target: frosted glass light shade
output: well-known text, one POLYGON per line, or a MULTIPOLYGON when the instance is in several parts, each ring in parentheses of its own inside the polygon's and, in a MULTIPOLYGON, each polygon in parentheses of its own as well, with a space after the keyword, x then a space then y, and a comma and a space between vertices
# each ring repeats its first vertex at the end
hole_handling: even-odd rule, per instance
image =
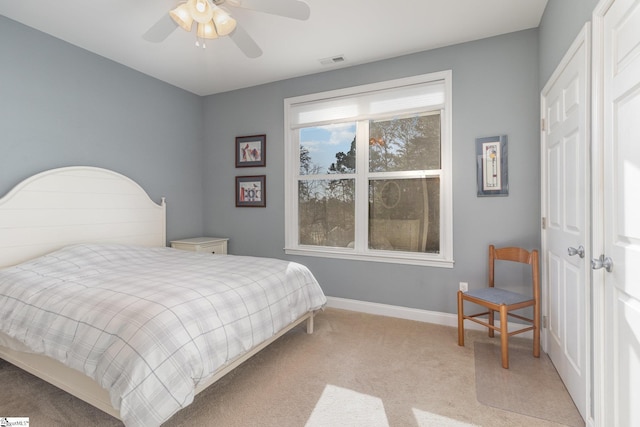
POLYGON ((206 24, 207 22, 212 20, 214 11, 210 5, 208 0, 189 0, 187 4, 192 17, 195 21, 202 24, 206 24))
POLYGON ((236 22, 231 16, 221 9, 216 7, 213 12, 213 21, 217 30, 217 33, 221 36, 225 36, 231 33, 236 27, 236 22))
POLYGON ((193 20, 190 13, 188 5, 184 3, 169 12, 170 17, 182 28, 187 32, 191 31, 193 20))
POLYGON ((201 38, 210 39, 214 39, 218 37, 213 21, 209 21, 203 24, 199 23, 197 26, 197 36, 201 38))

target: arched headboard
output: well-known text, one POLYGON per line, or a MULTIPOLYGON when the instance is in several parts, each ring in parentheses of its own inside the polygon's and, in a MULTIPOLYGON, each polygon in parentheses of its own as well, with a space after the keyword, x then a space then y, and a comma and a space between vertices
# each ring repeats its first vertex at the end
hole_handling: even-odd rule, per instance
POLYGON ((136 182, 125 176, 110 170, 93 167, 78 166, 54 169, 37 174, 18 184, 0 200, 0 268, 13 265, 71 244, 93 242, 107 242, 151 246, 166 246, 166 206, 163 198, 160 204, 156 204, 136 182))

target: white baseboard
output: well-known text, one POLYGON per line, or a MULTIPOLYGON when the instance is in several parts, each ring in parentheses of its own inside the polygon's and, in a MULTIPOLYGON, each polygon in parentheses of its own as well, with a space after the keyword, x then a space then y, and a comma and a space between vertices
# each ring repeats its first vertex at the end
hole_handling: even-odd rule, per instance
MULTIPOLYGON (((411 320, 457 328, 457 314, 445 313, 405 307, 334 297, 327 297, 327 307, 371 314, 411 320)), ((486 328, 474 322, 469 321, 464 324, 466 330, 467 329, 486 331, 486 328)), ((532 339, 534 335, 529 331, 517 336, 532 339)), ((514 330, 522 327, 522 325, 509 323, 509 328, 514 330)), ((500 322, 497 319, 495 324, 499 327, 500 322)))

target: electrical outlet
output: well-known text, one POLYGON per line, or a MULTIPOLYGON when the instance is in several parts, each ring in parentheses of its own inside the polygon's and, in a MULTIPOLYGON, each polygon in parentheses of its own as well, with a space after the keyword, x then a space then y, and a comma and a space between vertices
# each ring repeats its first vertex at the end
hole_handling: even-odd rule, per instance
POLYGON ((459 286, 460 291, 465 292, 469 291, 468 290, 468 283, 466 282, 461 282, 460 281, 459 286))

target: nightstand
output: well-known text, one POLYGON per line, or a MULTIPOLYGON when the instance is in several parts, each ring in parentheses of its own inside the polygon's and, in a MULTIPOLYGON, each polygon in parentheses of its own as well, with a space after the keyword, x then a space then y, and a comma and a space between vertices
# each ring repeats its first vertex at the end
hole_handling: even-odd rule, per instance
POLYGON ((196 237, 198 238, 193 238, 171 241, 171 247, 173 248, 198 252, 206 252, 216 254, 227 254, 227 250, 228 238, 210 237, 196 237))

